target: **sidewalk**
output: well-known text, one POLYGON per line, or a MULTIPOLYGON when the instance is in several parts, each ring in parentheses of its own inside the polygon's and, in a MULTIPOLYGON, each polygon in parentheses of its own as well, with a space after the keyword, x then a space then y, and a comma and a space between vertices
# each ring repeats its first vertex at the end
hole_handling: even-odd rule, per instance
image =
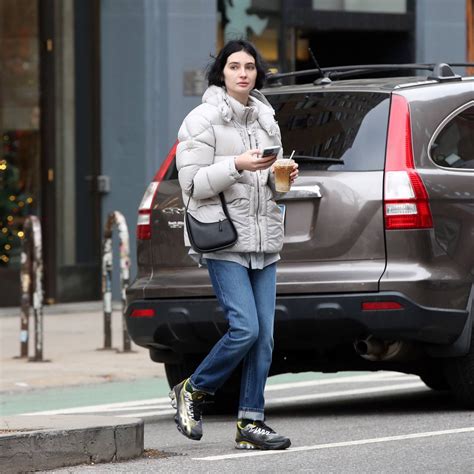
MULTIPOLYGON (((60 304, 44 307, 44 325, 43 358, 50 362, 29 362, 24 359, 15 359, 20 353, 20 308, 0 308, 0 393, 5 392, 23 391, 32 389, 127 380, 156 377, 165 377, 163 365, 152 362, 146 349, 132 344, 133 353, 121 353, 114 350, 97 350, 103 347, 104 334, 103 323, 102 302, 60 304)), ((117 302, 114 306, 112 318, 112 346, 118 350, 123 350, 121 305, 117 302)), ((30 319, 30 337, 29 354, 34 355, 33 326, 33 319, 31 314, 30 319)))
MULTIPOLYGON (((132 353, 123 353, 122 319, 120 303, 114 304, 112 319, 112 344, 116 350, 102 350, 104 337, 102 302, 62 304, 44 307, 43 362, 31 362, 17 358, 20 352, 20 307, 0 308, 0 397, 23 394, 38 390, 57 387, 61 388, 120 381, 133 381, 141 379, 165 378, 164 365, 151 362, 147 350, 132 344, 132 353)), ((1 416, 0 421, 0 472, 21 472, 32 469, 50 469, 87 462, 105 462, 141 456, 143 450, 143 421, 133 419, 124 420, 112 417, 72 415, 54 416, 1 416)), ((33 319, 30 315, 30 333, 29 356, 34 355, 33 319)))

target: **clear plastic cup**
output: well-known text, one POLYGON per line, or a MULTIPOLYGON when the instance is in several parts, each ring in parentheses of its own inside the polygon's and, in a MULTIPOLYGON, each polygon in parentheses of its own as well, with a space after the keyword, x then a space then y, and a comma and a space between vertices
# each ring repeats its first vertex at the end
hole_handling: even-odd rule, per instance
POLYGON ((293 170, 294 160, 292 159, 279 159, 274 162, 275 185, 276 191, 281 192, 287 192, 291 189, 291 184, 290 175, 293 170))

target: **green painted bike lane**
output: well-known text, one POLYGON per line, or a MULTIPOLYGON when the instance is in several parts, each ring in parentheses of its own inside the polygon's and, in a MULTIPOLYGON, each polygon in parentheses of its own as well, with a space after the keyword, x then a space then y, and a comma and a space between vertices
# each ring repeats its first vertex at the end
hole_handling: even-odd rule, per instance
MULTIPOLYGON (((169 391, 169 387, 166 378, 154 378, 150 379, 142 379, 123 382, 106 382, 99 384, 38 389, 21 392, 17 391, 0 393, 0 416, 15 415, 25 413, 72 408, 95 405, 144 400, 155 398, 166 397, 169 391)), ((267 385, 333 378, 365 374, 361 372, 343 372, 328 374, 308 372, 296 374, 285 374, 274 376, 268 379, 267 385)))

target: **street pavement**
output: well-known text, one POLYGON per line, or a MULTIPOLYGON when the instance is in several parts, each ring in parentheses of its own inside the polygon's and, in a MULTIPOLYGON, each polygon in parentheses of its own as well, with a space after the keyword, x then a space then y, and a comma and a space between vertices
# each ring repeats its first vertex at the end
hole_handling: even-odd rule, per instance
POLYGON ((112 404, 81 407, 81 411, 128 416, 134 413, 145 421, 145 451, 143 456, 127 461, 97 465, 84 465, 54 471, 56 473, 145 474, 158 472, 199 474, 257 472, 267 473, 293 472, 353 474, 358 473, 390 474, 395 473, 473 473, 474 422, 472 412, 455 405, 449 394, 430 390, 415 376, 391 372, 376 373, 306 374, 284 374, 270 378, 266 390, 266 422, 273 428, 291 438, 292 446, 286 451, 238 451, 234 448, 235 428, 235 415, 217 416, 204 415, 204 436, 199 442, 187 439, 178 432, 165 399, 157 398, 119 406, 112 404))
MULTIPOLYGON (((448 472, 457 473, 474 472, 473 445, 474 425, 472 412, 456 407, 448 394, 431 391, 415 376, 390 372, 321 374, 317 373, 283 374, 269 378, 266 390, 268 423, 292 438, 293 446, 286 452, 236 452, 233 446, 235 420, 234 416, 206 417, 205 436, 200 443, 188 440, 176 430, 167 395, 169 390, 162 365, 151 362, 146 350, 133 345, 133 353, 99 350, 104 342, 101 302, 45 307, 44 358, 50 362, 31 362, 15 359, 20 350, 19 335, 19 308, 0 309, 1 379, 0 472, 7 473, 52 469, 56 472, 79 473, 93 471, 100 473, 197 472, 240 472, 248 470, 263 472, 378 472, 448 472)), ((113 316, 113 346, 122 349, 122 324, 119 304, 115 305, 113 316)))
MULTIPOLYGON (((143 420, 134 418, 101 417, 96 415, 52 415, 14 416, 20 413, 33 413, 43 411, 48 407, 55 407, 68 405, 74 395, 74 405, 89 404, 104 395, 110 400, 120 401, 131 388, 142 387, 142 396, 149 397, 156 386, 167 386, 163 366, 151 361, 146 350, 133 344, 131 352, 123 352, 123 343, 121 307, 119 303, 114 304, 112 319, 112 350, 103 350, 104 334, 102 302, 62 304, 44 307, 43 362, 33 362, 20 357, 20 307, 0 308, 0 472, 22 472, 31 468, 46 469, 86 462, 102 462, 140 456, 143 451, 143 420)), ((33 316, 30 315, 29 357, 34 355, 33 316)), ((137 394, 140 399, 140 389, 137 394)))

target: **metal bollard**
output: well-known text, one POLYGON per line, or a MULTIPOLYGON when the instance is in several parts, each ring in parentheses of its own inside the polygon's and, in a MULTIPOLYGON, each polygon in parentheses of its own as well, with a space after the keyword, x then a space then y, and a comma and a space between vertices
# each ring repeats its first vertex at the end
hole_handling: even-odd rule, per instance
POLYGON ((114 211, 109 214, 104 230, 104 235, 102 261, 102 287, 104 318, 104 345, 103 349, 112 349, 112 343, 111 321, 112 311, 112 271, 113 265, 112 232, 115 225, 118 229, 120 251, 120 275, 121 291, 123 326, 123 352, 131 352, 131 341, 126 326, 125 320, 126 290, 129 285, 130 262, 129 251, 129 233, 125 218, 120 212, 114 211))
POLYGON ((42 286, 43 270, 42 252, 41 225, 39 219, 35 216, 30 216, 25 220, 24 229, 25 237, 22 243, 21 258, 21 308, 20 347, 20 357, 28 357, 29 329, 29 316, 30 298, 31 290, 33 290, 34 328, 35 354, 29 361, 43 361, 43 290, 42 286))

